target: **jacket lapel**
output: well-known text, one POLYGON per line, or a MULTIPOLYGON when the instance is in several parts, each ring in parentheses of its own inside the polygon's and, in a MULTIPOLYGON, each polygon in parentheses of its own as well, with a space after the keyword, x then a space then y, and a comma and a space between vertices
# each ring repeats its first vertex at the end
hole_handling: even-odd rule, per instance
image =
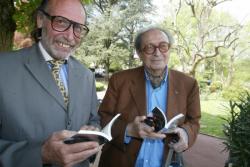
POLYGON ((178 114, 177 97, 179 95, 179 91, 177 85, 179 84, 175 82, 175 77, 172 72, 172 70, 169 70, 168 86, 168 90, 167 105, 167 119, 169 120, 173 117, 178 114))
POLYGON ((64 104, 63 96, 61 95, 60 91, 53 78, 47 64, 44 59, 38 47, 38 45, 34 45, 31 49, 30 53, 26 53, 28 54, 25 62, 24 63, 27 68, 37 81, 58 103, 66 110, 66 108, 64 104))
POLYGON ((138 68, 137 72, 131 81, 131 86, 130 91, 134 100, 135 101, 139 116, 140 115, 146 115, 146 90, 145 86, 144 71, 143 67, 139 67, 141 68, 138 68))
POLYGON ((69 102, 68 111, 70 116, 73 112, 72 106, 73 102, 75 102, 79 100, 79 99, 76 98, 77 91, 84 88, 87 85, 83 83, 83 82, 87 81, 86 74, 81 80, 81 76, 82 72, 81 69, 80 69, 75 65, 71 59, 72 58, 69 58, 68 65, 68 86, 69 102))

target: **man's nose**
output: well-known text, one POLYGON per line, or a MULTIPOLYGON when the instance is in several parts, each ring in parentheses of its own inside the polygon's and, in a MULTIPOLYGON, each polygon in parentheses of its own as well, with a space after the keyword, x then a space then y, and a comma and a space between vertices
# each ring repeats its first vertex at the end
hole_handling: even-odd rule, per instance
POLYGON ((155 49, 154 56, 160 56, 161 54, 161 52, 157 46, 155 49))

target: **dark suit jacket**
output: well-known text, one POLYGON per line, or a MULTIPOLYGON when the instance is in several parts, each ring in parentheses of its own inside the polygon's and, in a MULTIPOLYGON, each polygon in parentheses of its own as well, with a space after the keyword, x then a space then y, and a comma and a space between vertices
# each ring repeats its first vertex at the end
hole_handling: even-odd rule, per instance
MULTIPOLYGON (((5 167, 37 167, 42 166, 41 153, 41 146, 46 139, 54 132, 66 129, 78 131, 83 124, 90 124, 94 125, 99 124, 97 112, 97 101, 94 76, 91 71, 84 67, 71 56, 68 61, 68 73, 69 105, 67 110, 65 107, 63 97, 53 78, 50 70, 41 53, 36 43, 34 46, 14 52, 4 53, 0 53, 0 164, 5 167)), ((88 166, 88 162, 86 161, 80 166, 88 166)))
MULTIPOLYGON (((132 69, 116 73, 111 78, 109 82, 109 86, 99 110, 99 114, 101 117, 101 123, 103 127, 116 113, 121 113, 121 117, 116 121, 112 127, 113 140, 104 146, 100 160, 99 167, 134 167, 135 163, 142 141, 142 140, 133 138, 129 144, 124 144, 124 136, 126 127, 129 122, 133 121, 136 116, 146 115, 146 99, 144 70, 143 66, 138 68, 132 69)), ((180 122, 180 126, 184 128, 187 132, 189 137, 189 147, 194 143, 199 129, 200 110, 199 91, 196 80, 178 71, 170 70, 169 73, 169 80, 167 110, 167 118, 168 120, 179 113, 183 113, 185 116, 185 121, 180 122)), ((168 139, 165 140, 165 157, 166 157, 168 149, 168 139)))

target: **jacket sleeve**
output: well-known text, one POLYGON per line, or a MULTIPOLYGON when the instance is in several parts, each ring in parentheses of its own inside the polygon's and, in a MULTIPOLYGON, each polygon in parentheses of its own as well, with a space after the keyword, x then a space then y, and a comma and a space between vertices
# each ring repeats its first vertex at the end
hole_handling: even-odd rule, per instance
POLYGON ((97 111, 98 105, 97 94, 96 92, 95 79, 93 74, 91 77, 91 80, 89 84, 92 86, 92 91, 90 92, 92 92, 89 98, 91 98, 91 110, 90 114, 89 123, 87 124, 95 126, 100 128, 100 121, 97 111))
MULTIPOLYGON (((101 104, 98 112, 101 117, 101 126, 103 127, 118 113, 119 113, 117 106, 119 102, 118 103, 119 96, 119 92, 120 94, 116 80, 117 79, 114 74, 110 79, 108 88, 104 98, 102 104, 101 104)), ((114 123, 111 129, 112 131, 112 138, 113 136, 112 144, 119 148, 123 150, 125 149, 124 139, 125 135, 125 132, 127 124, 123 119, 125 115, 122 114, 114 123)))
POLYGON ((188 135, 188 144, 190 148, 194 143, 198 134, 200 126, 199 122, 201 115, 200 107, 199 88, 196 80, 194 80, 192 87, 187 96, 187 107, 186 118, 184 123, 181 127, 185 129, 188 135))
POLYGON ((42 143, 30 143, 26 141, 22 141, 18 142, 8 141, 0 139, 0 166, 5 167, 12 167, 16 166, 21 167, 26 167, 31 166, 42 167, 41 151, 41 147, 42 143))

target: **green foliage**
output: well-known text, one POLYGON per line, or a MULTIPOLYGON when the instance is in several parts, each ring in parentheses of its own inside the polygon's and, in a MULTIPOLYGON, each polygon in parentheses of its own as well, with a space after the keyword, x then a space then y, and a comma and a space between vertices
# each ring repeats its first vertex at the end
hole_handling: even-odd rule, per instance
POLYGON ((217 91, 221 91, 223 86, 223 84, 219 81, 214 81, 216 82, 212 82, 209 87, 210 93, 216 92, 217 91))
POLYGON ((207 70, 208 71, 206 71, 201 75, 197 75, 196 79, 198 80, 199 85, 201 92, 208 92, 209 90, 209 85, 210 85, 212 81, 211 78, 212 80, 211 72, 207 70))
POLYGON ((33 28, 35 23, 33 19, 33 13, 36 8, 37 8, 38 4, 40 4, 41 0, 29 0, 28 2, 24 2, 17 0, 15 0, 16 5, 16 11, 13 17, 15 20, 17 25, 17 29, 18 31, 23 33, 26 34, 30 33, 32 29, 33 28))
MULTIPOLYGON (((240 43, 243 38, 239 37, 242 27, 234 18, 226 13, 216 11, 215 5, 217 1, 201 1, 195 0, 191 2, 179 4, 178 2, 172 1, 169 4, 169 12, 173 11, 165 20, 162 26, 172 31, 176 41, 173 52, 176 52, 177 58, 179 58, 178 66, 184 71, 191 74, 196 77, 198 76, 194 74, 203 75, 208 71, 213 73, 209 79, 223 82, 223 80, 230 79, 228 70, 229 66, 230 55, 238 56, 240 49, 244 49, 240 43), (238 47, 234 51, 232 48, 236 46, 238 47)), ((245 31, 243 34, 247 34, 245 31)))
POLYGON ((99 4, 94 3, 92 6, 88 6, 88 10, 90 14, 89 22, 91 23, 89 26, 91 31, 85 39, 83 44, 77 52, 77 57, 83 62, 89 66, 102 66, 108 71, 112 72, 117 70, 126 69, 129 67, 135 66, 137 65, 137 61, 133 59, 134 52, 133 43, 135 32, 145 21, 145 14, 149 13, 150 4, 148 0, 136 1, 138 0, 131 0, 127 1, 124 0, 120 1, 104 1, 99 4))
POLYGON ((93 0, 82 0, 85 4, 89 4, 93 2, 93 0))
POLYGON ((249 93, 245 93, 237 100, 239 101, 230 101, 230 116, 227 120, 226 118, 227 123, 224 127, 224 133, 226 137, 226 142, 223 143, 227 146, 226 147, 230 152, 230 159, 229 161, 233 163, 233 166, 245 167, 249 167, 250 165, 250 144, 249 140, 250 136, 250 95, 249 93))
POLYGON ((182 66, 182 65, 179 58, 178 54, 176 52, 172 52, 169 54, 171 54, 168 65, 169 68, 175 69, 182 66))
POLYGON ((237 100, 240 96, 243 93, 247 91, 249 91, 249 90, 245 88, 242 84, 238 83, 235 83, 231 85, 224 88, 222 92, 222 96, 224 99, 231 100, 237 100))
POLYGON ((200 125, 201 123, 200 131, 201 133, 206 134, 217 137, 223 138, 224 136, 223 131, 222 133, 223 128, 222 125, 226 122, 222 120, 220 116, 213 115, 205 112, 202 112, 201 122, 200 125))
POLYGON ((101 82, 96 82, 96 91, 101 91, 105 90, 105 84, 104 84, 101 82))
POLYGON ((109 72, 112 73, 123 70, 122 65, 122 63, 118 61, 115 61, 117 62, 112 63, 110 67, 109 72))
POLYGON ((249 70, 250 72, 250 65, 249 67, 250 62, 250 58, 249 56, 245 58, 243 58, 239 60, 235 63, 235 69, 236 69, 235 73, 234 80, 244 84, 246 88, 250 89, 250 84, 249 86, 250 80, 250 75, 249 70))
POLYGON ((235 69, 237 69, 234 74, 234 76, 230 85, 224 87, 222 93, 223 98, 230 100, 237 100, 243 92, 250 92, 250 72, 249 74, 250 69, 249 62, 250 64, 250 59, 248 58, 243 58, 245 59, 238 60, 235 64, 235 69))
POLYGON ((200 128, 200 132, 206 134, 222 138, 224 138, 223 129, 223 125, 226 121, 220 118, 223 118, 227 116, 227 112, 225 109, 227 105, 229 104, 224 101, 220 100, 216 99, 218 100, 201 100, 201 115, 200 128))

